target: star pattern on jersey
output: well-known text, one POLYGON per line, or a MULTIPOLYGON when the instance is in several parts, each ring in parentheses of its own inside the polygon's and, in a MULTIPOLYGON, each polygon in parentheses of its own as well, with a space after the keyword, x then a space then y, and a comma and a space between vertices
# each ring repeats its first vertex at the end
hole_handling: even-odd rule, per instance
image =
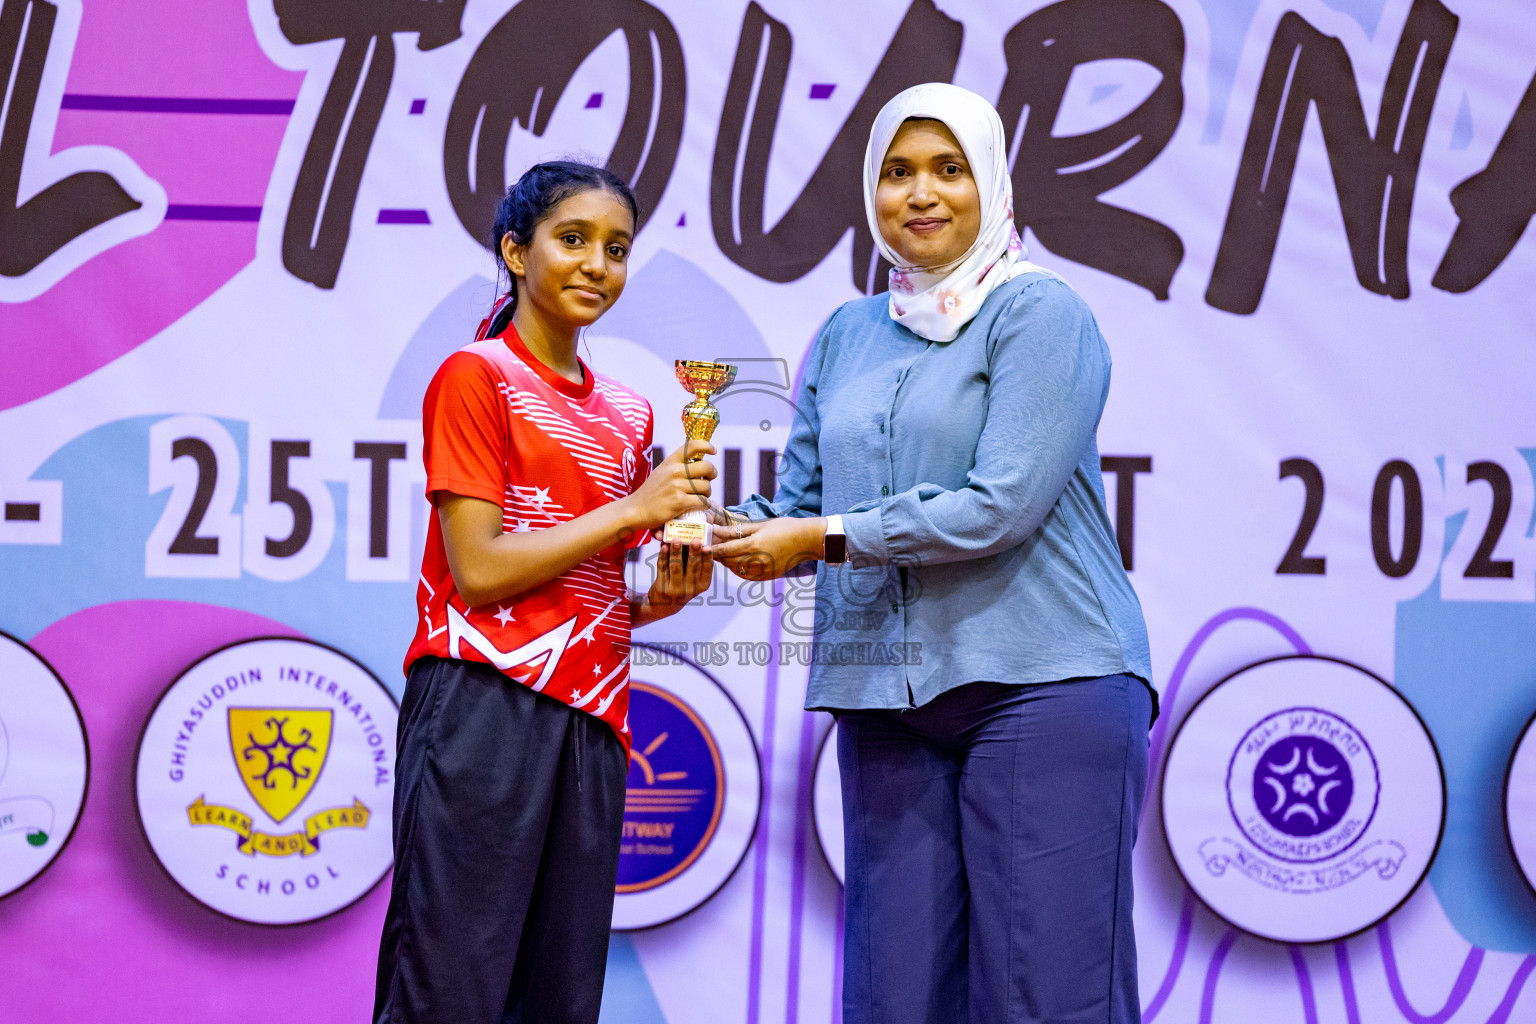
MULTIPOLYGON (((565 523, 596 507, 631 493, 651 468, 647 435, 653 422, 649 403, 623 386, 597 377, 593 399, 576 399, 551 387, 533 370, 501 350, 507 346, 485 342, 483 355, 505 376, 495 387, 506 404, 510 442, 506 476, 500 481, 503 532, 532 533, 565 523)), ((486 633, 461 631, 459 643, 467 642, 512 679, 532 686, 536 676, 545 695, 607 722, 628 746, 629 608, 623 544, 615 544, 591 556, 532 593, 460 612, 461 626, 475 625, 486 633), (561 649, 551 661, 504 666, 488 650, 505 655, 528 642, 527 633, 543 629, 554 608, 574 617, 576 633, 565 632, 561 649)), ((424 571, 420 596, 425 639, 437 639, 448 625, 434 627, 434 619, 444 616, 443 581, 452 586, 446 564, 435 564, 430 584, 424 571)))

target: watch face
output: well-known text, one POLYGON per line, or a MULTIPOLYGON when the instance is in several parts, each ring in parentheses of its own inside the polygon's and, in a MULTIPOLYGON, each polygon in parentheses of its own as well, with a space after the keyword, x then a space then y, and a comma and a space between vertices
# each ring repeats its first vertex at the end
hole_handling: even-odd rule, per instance
POLYGON ((845 534, 829 534, 824 537, 824 561, 830 563, 840 563, 846 560, 846 543, 845 534))

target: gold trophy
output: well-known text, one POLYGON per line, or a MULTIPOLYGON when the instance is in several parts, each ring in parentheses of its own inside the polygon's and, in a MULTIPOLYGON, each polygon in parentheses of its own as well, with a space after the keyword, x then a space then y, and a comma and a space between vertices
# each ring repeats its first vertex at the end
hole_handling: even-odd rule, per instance
MULTIPOLYGON (((737 366, 717 362, 686 360, 678 360, 675 364, 676 377, 683 387, 695 395, 695 400, 685 407, 681 416, 687 440, 709 441, 720 419, 718 411, 710 402, 711 397, 728 387, 733 381, 737 371, 737 366)), ((698 508, 665 523, 662 539, 669 543, 687 543, 696 540, 708 545, 711 538, 711 527, 706 510, 698 508)), ((700 453, 687 461, 696 461, 704 457, 700 453)))

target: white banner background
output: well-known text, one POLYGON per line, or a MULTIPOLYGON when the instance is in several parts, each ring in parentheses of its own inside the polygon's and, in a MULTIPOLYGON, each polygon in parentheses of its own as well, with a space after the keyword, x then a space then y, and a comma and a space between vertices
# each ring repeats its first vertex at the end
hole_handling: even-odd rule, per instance
MULTIPOLYGON (((1536 905, 1503 838, 1503 772, 1536 701, 1536 542, 1533 538, 1536 247, 1522 239, 1468 291, 1435 287, 1457 229, 1518 235, 1535 204, 1532 148, 1536 18, 1520 3, 1459 4, 1374 0, 1272 2, 1069 0, 1046 13, 1089 59, 1070 70, 1053 123, 1039 116, 1054 64, 1007 57, 1004 36, 1043 6, 1027 2, 640 3, 329 4, 295 13, 283 0, 206 4, 4 0, 0 37, 28 40, 11 78, 37 88, 27 133, 4 130, 0 166, 19 169, 19 193, 0 217, 0 435, 0 626, 49 657, 79 698, 97 760, 80 832, 44 877, 0 906, 0 947, 19 973, 7 1001, 61 1019, 159 1020, 281 1000, 332 1020, 366 1015, 383 890, 331 920, 268 934, 212 916, 169 887, 131 827, 131 745, 155 696, 191 661, 232 638, 298 632, 356 656, 398 693, 422 535, 419 396, 440 358, 465 342, 494 297, 491 256, 455 210, 496 193, 493 122, 517 116, 504 157, 506 181, 537 159, 629 148, 653 203, 620 304, 589 333, 582 355, 651 399, 663 448, 681 441, 673 358, 737 358, 763 386, 723 402, 719 447, 739 450, 741 491, 757 488, 761 453, 782 447, 792 412, 785 389, 820 321, 869 277, 862 226, 835 232, 859 185, 846 157, 806 190, 851 115, 927 73, 1030 108, 1015 175, 1031 258, 1063 274, 1093 306, 1116 362, 1099 448, 1148 469, 1105 476, 1112 510, 1134 479, 1134 518, 1123 517, 1165 704, 1154 737, 1154 782, 1176 724, 1206 689, 1246 663, 1303 649, 1349 660, 1392 682, 1423 716, 1446 768, 1448 823, 1429 879, 1385 925, 1336 944, 1293 948, 1242 936, 1195 902, 1173 867, 1150 799, 1137 852, 1137 919, 1146 1021, 1496 1021, 1536 1019, 1536 905), (1441 34, 1405 58, 1426 117, 1418 159, 1413 124, 1348 156, 1347 92, 1326 83, 1327 36, 1343 48, 1371 132, 1406 28, 1439 15, 1441 34), (1227 222, 1260 201, 1238 174, 1258 111, 1327 85, 1326 114, 1257 134, 1257 175, 1273 205, 1286 138, 1300 146, 1267 274, 1257 221, 1227 222), (1411 570, 1392 578, 1372 551, 1373 489, 1389 460, 1411 464, 1422 490, 1422 543, 1411 570), (76 197, 72 208, 104 210, 99 224, 49 239, 17 210, 68 220, 43 186, 89 170, 108 172, 138 207, 76 197), (1029 144, 1113 127, 1159 95, 1165 106, 1129 136, 1040 169, 1029 144), (1166 226, 1136 229, 1062 182, 1141 153, 1098 200, 1166 226), (1213 284, 1223 244, 1263 295, 1244 313, 1213 284), (737 61, 762 119, 734 151, 716 144, 743 116, 727 102, 737 61), (1303 552, 1321 571, 1277 574, 1311 494, 1321 501, 1303 552), (1339 196, 1362 189, 1365 233, 1352 253, 1339 196), (1497 534, 1488 559, 1510 563, 1508 578, 1466 576, 1482 538, 1497 534), (595 41, 563 88, 551 68, 585 33, 595 41), (1509 479, 1506 525, 1490 532, 1493 472, 1509 479), (1494 160, 1506 186, 1451 195, 1494 160), (795 229, 770 244, 754 238, 758 186, 764 225, 795 229), (781 110, 763 110, 774 67, 784 69, 781 110), (327 109, 355 148, 325 145, 327 109), (1316 466, 1317 484, 1280 467, 1301 458, 1316 466), (454 99, 485 112, 455 130, 454 99), (876 71, 904 22, 902 59, 876 71), (1312 27, 1299 56, 1275 38, 1312 27), (1275 59, 1284 72, 1265 94, 1260 80, 1275 59), (202 485, 208 511, 185 531, 202 485)), ((764 801, 753 847, 727 885, 686 918, 614 939, 604 1019, 638 1022, 836 1020, 840 888, 818 850, 810 809, 815 753, 829 720, 801 712, 804 666, 757 663, 743 644, 797 639, 810 616, 745 603, 727 587, 717 602, 637 635, 638 640, 724 643, 715 673, 745 712, 763 762, 764 801)), ((1391 491, 1387 561, 1405 557, 1402 484, 1391 491)), ((27 89, 12 84, 11 118, 26 117, 27 89)))

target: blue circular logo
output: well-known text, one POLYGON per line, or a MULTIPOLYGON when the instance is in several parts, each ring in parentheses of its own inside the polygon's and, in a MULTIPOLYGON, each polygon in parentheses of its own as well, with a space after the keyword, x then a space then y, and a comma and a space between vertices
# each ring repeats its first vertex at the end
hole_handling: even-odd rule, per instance
POLYGON ((727 786, 718 743, 693 708, 674 694, 643 682, 631 681, 629 719, 633 737, 616 892, 620 894, 644 892, 662 885, 685 871, 706 850, 720 825, 727 786))
POLYGON ((1337 856, 1358 842, 1375 815, 1380 796, 1380 778, 1373 751, 1362 733, 1344 718, 1321 707, 1290 707, 1270 714, 1248 729, 1236 746, 1228 766, 1227 793, 1232 818, 1244 835, 1266 853, 1287 862, 1314 862, 1337 856))
POLYGON ((1338 823, 1349 807, 1354 790, 1353 776, 1347 759, 1337 747, 1322 738, 1292 736, 1278 741, 1259 760, 1252 781, 1254 802, 1263 818, 1274 828, 1292 837, 1311 837, 1326 831, 1338 823))

